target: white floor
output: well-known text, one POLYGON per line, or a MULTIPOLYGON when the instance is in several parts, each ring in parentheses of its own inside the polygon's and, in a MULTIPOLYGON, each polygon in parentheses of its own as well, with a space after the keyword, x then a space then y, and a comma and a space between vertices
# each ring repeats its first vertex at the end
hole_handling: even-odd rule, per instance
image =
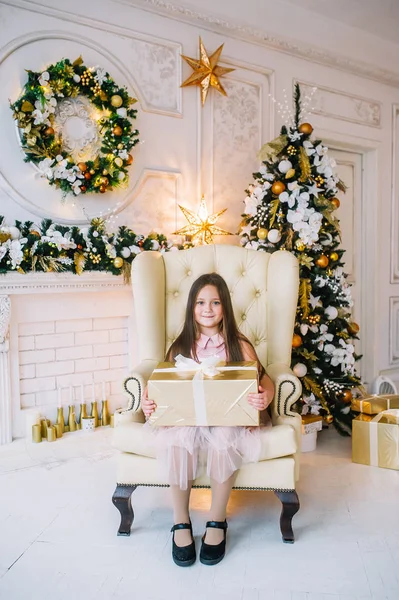
MULTIPOLYGON (((302 507, 294 519, 295 545, 282 544, 278 523, 281 504, 273 494, 265 492, 233 492, 229 508, 228 550, 224 561, 215 567, 205 567, 198 562, 191 568, 183 569, 173 565, 171 558, 171 506, 167 489, 140 488, 132 495, 136 516, 130 538, 116 537, 119 514, 111 502, 115 481, 115 452, 109 447, 112 430, 108 428, 91 434, 79 432, 67 435, 57 442, 34 445, 21 440, 0 448, 0 600, 109 600, 113 599, 154 600, 172 598, 176 600, 216 599, 241 600, 310 600, 399 599, 399 472, 352 464, 350 457, 350 439, 342 438, 332 430, 320 432, 317 451, 302 455, 302 472, 298 491, 302 507)), ((207 514, 209 491, 193 491, 192 518, 198 548, 207 514)))

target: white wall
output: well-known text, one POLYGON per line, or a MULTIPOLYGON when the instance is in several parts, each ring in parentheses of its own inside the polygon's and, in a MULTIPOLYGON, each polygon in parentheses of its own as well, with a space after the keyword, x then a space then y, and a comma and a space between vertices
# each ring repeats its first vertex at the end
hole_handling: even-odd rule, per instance
POLYGON ((282 2, 188 0, 183 8, 158 0, 83 0, 31 2, 13 0, 0 2, 1 45, 0 50, 0 186, 0 212, 10 221, 16 218, 37 220, 47 215, 58 221, 85 223, 84 209, 89 216, 112 209, 121 201, 118 224, 125 224, 143 234, 154 228, 169 234, 185 223, 176 205, 181 204, 196 210, 201 193, 205 194, 210 209, 228 208, 219 225, 235 233, 240 221, 244 191, 257 166, 256 153, 261 143, 276 135, 282 123, 268 94, 282 101, 284 88, 290 96, 294 81, 318 87, 311 119, 316 134, 326 140, 335 153, 344 153, 340 168, 349 171, 354 186, 348 195, 349 214, 353 210, 352 228, 346 231, 344 245, 349 248, 357 301, 356 316, 362 326, 363 377, 368 381, 381 372, 390 375, 399 382, 399 313, 398 180, 392 176, 399 165, 399 67, 396 59, 399 49, 394 43, 282 2), (74 207, 70 201, 62 205, 59 194, 36 176, 32 167, 23 163, 7 99, 16 99, 25 80, 25 69, 39 70, 65 56, 73 59, 82 54, 86 64, 98 64, 107 68, 116 81, 127 85, 139 99, 138 130, 144 143, 135 148, 129 188, 123 192, 79 199, 74 207), (180 83, 191 71, 180 59, 180 53, 197 57, 199 34, 210 52, 224 42, 222 61, 236 70, 225 78, 227 98, 212 92, 204 108, 200 106, 198 88, 180 88, 180 83))

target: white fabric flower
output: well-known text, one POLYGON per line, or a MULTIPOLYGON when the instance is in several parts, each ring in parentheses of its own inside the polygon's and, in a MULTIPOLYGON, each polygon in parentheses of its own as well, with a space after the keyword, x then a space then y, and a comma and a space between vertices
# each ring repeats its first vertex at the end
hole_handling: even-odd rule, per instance
POLYGON ((47 86, 50 79, 50 76, 48 72, 46 71, 40 75, 38 82, 39 81, 40 86, 45 87, 47 86))
POLYGON ((260 202, 257 197, 253 194, 252 194, 244 199, 245 204, 245 208, 244 213, 251 216, 255 216, 257 213, 257 207, 259 206, 260 202))
POLYGON ((138 254, 143 251, 142 250, 139 246, 135 245, 133 245, 128 248, 131 250, 132 254, 138 254))
POLYGON ((82 185, 82 181, 79 179, 77 179, 75 178, 74 182, 73 182, 71 187, 73 192, 75 195, 79 195, 81 192, 80 186, 82 185))
POLYGON ((128 153, 126 149, 122 149, 124 150, 119 151, 119 157, 123 159, 124 160, 126 160, 128 157, 128 153))
POLYGON ((302 415, 312 414, 317 415, 319 414, 321 407, 321 405, 319 401, 318 401, 313 393, 312 393, 308 396, 304 396, 303 399, 304 405, 303 403, 302 410, 302 415))
POLYGON ((48 178, 48 179, 52 179, 53 177, 53 172, 52 168, 51 168, 54 162, 54 159, 49 158, 45 158, 47 159, 44 159, 38 163, 38 167, 42 174, 48 178))
POLYGON ((95 76, 94 77, 95 81, 96 80, 100 86, 107 80, 107 74, 105 69, 97 67, 95 76))
POLYGON ((259 247, 259 243, 255 241, 249 241, 245 246, 245 248, 250 249, 257 250, 259 247))
POLYGON ((298 131, 294 131, 294 133, 292 133, 288 134, 288 138, 289 138, 291 142, 294 142, 300 139, 302 135, 303 134, 298 131))

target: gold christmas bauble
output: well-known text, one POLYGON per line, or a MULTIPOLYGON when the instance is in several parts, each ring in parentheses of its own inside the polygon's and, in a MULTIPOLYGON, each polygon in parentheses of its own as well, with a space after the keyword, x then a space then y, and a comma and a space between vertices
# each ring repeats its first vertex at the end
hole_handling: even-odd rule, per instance
POLYGON ((331 202, 335 208, 336 209, 338 209, 340 206, 340 200, 338 198, 334 197, 335 198, 332 198, 331 202))
POLYGON ((106 189, 105 185, 100 185, 99 189, 100 193, 105 193, 106 191, 106 189))
POLYGON ((108 170, 107 169, 103 169, 102 173, 104 176, 108 175, 108 170))
POLYGON ((106 93, 104 92, 106 91, 100 90, 99 95, 100 98, 103 102, 107 100, 108 98, 106 93))
POLYGON ((84 174, 84 176, 86 180, 90 180, 91 178, 91 173, 86 171, 84 174))
POLYGON ((133 163, 133 159, 134 160, 132 155, 130 154, 128 154, 128 156, 126 160, 126 164, 129 165, 131 165, 133 163))
POLYGON ((117 95, 113 95, 111 98, 111 105, 116 108, 122 107, 123 101, 121 97, 122 96, 117 95))
POLYGON ((82 162, 79 162, 77 165, 81 172, 85 172, 87 170, 87 166, 86 163, 82 162))
POLYGON ((117 268, 121 268, 123 264, 123 259, 120 257, 116 257, 113 262, 114 266, 117 268))
POLYGON ((120 157, 116 157, 114 162, 117 167, 122 167, 123 163, 123 161, 120 157))
POLYGON ((113 128, 112 132, 114 135, 118 137, 122 135, 123 131, 121 127, 118 125, 117 125, 113 128))
POLYGON ((294 333, 292 341, 292 346, 293 348, 297 348, 301 346, 302 344, 302 337, 299 335, 294 333))
POLYGON ((338 253, 334 252, 333 251, 330 255, 330 260, 335 261, 336 261, 340 258, 339 257, 338 253))
POLYGON ((95 174, 95 170, 94 169, 90 169, 90 174, 93 175, 95 174))
POLYGON ((45 129, 44 134, 47 136, 53 136, 55 133, 55 131, 53 127, 50 126, 45 129))
POLYGON ((107 186, 109 183, 109 181, 107 177, 103 177, 101 180, 101 182, 103 186, 107 186))
POLYGON ((289 169, 285 175, 285 179, 289 179, 292 178, 295 174, 295 169, 291 168, 292 169, 289 169))
POLYGON ((284 183, 280 181, 275 181, 277 182, 274 182, 271 189, 272 189, 273 194, 278 195, 282 193, 286 188, 285 184, 284 183))
POLYGON ((348 389, 342 391, 342 400, 346 403, 350 403, 352 399, 352 392, 348 389))
POLYGON ((259 228, 257 231, 257 236, 258 238, 263 240, 266 239, 268 233, 267 229, 263 228, 259 228))
POLYGON ((332 423, 334 419, 332 415, 330 414, 323 417, 325 422, 328 424, 332 424, 332 423))
POLYGON ((329 262, 328 256, 322 255, 315 261, 317 263, 315 264, 321 268, 325 268, 328 266, 329 262))
POLYGON ((305 245, 301 242, 296 242, 296 247, 299 252, 301 252, 305 250, 305 245))
POLYGON ((355 335, 359 333, 360 329, 360 326, 355 322, 349 322, 347 326, 348 331, 351 335, 355 335))
POLYGON ((85 193, 87 189, 85 185, 81 185, 80 187, 80 191, 83 193, 85 193))
POLYGON ((311 124, 309 123, 302 123, 299 127, 298 129, 300 133, 307 135, 309 135, 313 132, 313 128, 311 124))
POLYGON ((117 146, 118 149, 121 150, 123 149, 123 144, 121 143, 120 142, 117 146))

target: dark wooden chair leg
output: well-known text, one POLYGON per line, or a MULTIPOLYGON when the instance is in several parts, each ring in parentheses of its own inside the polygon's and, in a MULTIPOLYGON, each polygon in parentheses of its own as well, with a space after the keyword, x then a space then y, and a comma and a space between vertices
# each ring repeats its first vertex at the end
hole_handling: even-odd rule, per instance
POLYGON ((292 528, 292 517, 298 512, 300 505, 298 496, 295 490, 290 491, 275 491, 275 493, 282 503, 282 511, 280 517, 280 527, 284 543, 294 543, 294 534, 292 528))
POLYGON ((134 514, 131 502, 131 496, 133 492, 137 487, 136 485, 120 485, 118 484, 113 495, 112 500, 113 503, 119 511, 121 515, 121 521, 117 536, 130 536, 131 528, 134 518, 134 514))

